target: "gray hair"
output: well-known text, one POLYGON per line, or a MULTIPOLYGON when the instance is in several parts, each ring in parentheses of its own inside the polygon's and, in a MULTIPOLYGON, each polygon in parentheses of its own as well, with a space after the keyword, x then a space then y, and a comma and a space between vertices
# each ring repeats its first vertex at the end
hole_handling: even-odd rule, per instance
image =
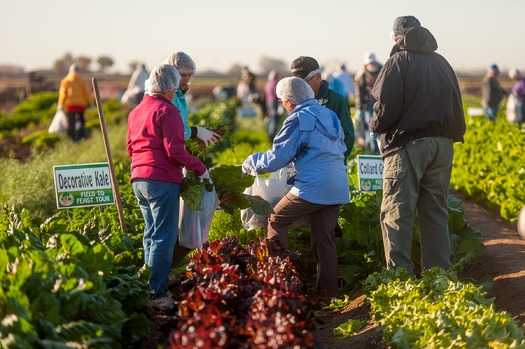
POLYGON ((191 69, 192 73, 195 73, 196 67, 195 63, 191 57, 187 54, 181 51, 179 51, 167 57, 164 63, 170 64, 177 68, 178 69, 182 69, 184 68, 191 69))
POLYGON ((152 69, 149 77, 150 85, 150 93, 166 93, 178 88, 179 86, 181 77, 177 70, 173 65, 167 64, 162 64, 152 69))
POLYGON ((307 82, 301 78, 297 77, 287 77, 280 80, 277 84, 276 89, 276 93, 278 97, 282 100, 288 100, 296 105, 300 104, 306 100, 314 98, 315 96, 314 92, 307 82))

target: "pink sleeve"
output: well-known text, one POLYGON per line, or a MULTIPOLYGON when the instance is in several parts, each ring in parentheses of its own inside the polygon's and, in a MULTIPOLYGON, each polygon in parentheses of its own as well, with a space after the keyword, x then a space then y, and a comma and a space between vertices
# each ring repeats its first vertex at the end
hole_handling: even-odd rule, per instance
POLYGON ((166 109, 165 122, 162 123, 162 132, 164 136, 163 142, 169 159, 172 162, 183 166, 188 170, 194 171, 197 175, 201 175, 206 171, 206 166, 196 157, 192 155, 185 149, 184 130, 184 125, 179 110, 174 107, 166 109))

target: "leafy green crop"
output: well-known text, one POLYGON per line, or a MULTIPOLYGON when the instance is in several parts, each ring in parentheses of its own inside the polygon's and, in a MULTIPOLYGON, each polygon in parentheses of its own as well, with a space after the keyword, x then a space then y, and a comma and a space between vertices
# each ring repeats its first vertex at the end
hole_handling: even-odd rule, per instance
POLYGON ((146 306, 149 295, 148 276, 150 271, 137 269, 142 265, 131 258, 124 257, 133 243, 119 232, 100 231, 97 235, 90 234, 88 226, 83 232, 69 231, 69 225, 56 215, 38 227, 33 224, 27 211, 20 211, 4 206, 0 219, 0 279, 1 283, 0 302, 0 315, 4 320, 0 326, 0 343, 3 348, 55 347, 66 344, 70 347, 117 348, 135 345, 142 342, 147 329, 146 306))
POLYGON ((361 329, 367 322, 367 321, 353 319, 349 319, 349 320, 335 328, 333 331, 334 335, 338 336, 349 337, 355 335, 357 331, 361 329))
POLYGON ((433 268, 423 272, 421 279, 416 279, 402 269, 378 272, 369 276, 364 284, 364 288, 368 295, 367 300, 371 305, 371 315, 380 324, 386 344, 398 348, 524 348, 523 330, 507 312, 496 312, 492 299, 485 298, 486 293, 471 283, 461 283, 453 271, 446 272, 439 268, 433 268))
POLYGON ((516 221, 520 210, 525 202, 525 187, 523 183, 525 179, 525 129, 509 123, 504 120, 493 123, 480 117, 474 118, 467 118, 467 130, 464 143, 455 145, 454 161, 451 181, 455 188, 465 193, 475 201, 485 205, 497 212, 504 218, 510 221, 516 221))
POLYGON ((273 213, 273 209, 267 201, 258 196, 253 196, 242 193, 254 183, 254 177, 244 174, 241 167, 232 165, 219 165, 210 172, 210 176, 219 198, 219 204, 222 209, 229 214, 233 214, 235 210, 241 209, 252 208, 256 214, 264 215, 273 213))

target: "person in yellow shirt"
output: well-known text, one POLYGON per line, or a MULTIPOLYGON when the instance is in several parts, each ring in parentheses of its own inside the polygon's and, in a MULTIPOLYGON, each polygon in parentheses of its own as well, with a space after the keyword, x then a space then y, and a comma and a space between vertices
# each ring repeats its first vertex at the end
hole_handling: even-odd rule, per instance
POLYGON ((69 73, 61 82, 59 92, 58 109, 61 110, 64 108, 68 123, 67 135, 75 142, 85 137, 85 126, 84 113, 85 109, 91 105, 93 100, 91 92, 86 81, 80 74, 78 65, 72 64, 69 69, 69 73))

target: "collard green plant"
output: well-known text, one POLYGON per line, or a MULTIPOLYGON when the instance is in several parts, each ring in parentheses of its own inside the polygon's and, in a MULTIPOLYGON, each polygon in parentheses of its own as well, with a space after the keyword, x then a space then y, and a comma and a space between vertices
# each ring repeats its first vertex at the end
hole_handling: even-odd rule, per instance
POLYGON ((5 348, 34 347, 60 347, 65 345, 76 347, 117 348, 142 344, 147 328, 146 306, 149 296, 147 281, 149 271, 139 269, 142 264, 133 264, 137 261, 127 257, 122 258, 133 245, 121 232, 104 230, 92 235, 90 228, 80 231, 70 230, 71 225, 58 214, 36 227, 27 210, 20 211, 4 205, 0 218, 0 315, 4 320, 0 326, 0 345, 5 348))

